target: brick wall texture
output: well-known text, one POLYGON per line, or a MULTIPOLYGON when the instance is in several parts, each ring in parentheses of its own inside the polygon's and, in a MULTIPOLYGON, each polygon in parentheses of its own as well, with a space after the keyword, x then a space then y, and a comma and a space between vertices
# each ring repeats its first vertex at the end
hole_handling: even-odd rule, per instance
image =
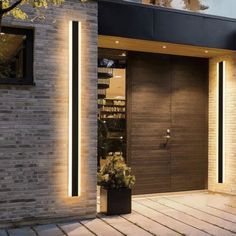
POLYGON ((236 194, 236 163, 235 159, 236 139, 235 131, 236 129, 236 87, 236 55, 226 55, 228 56, 214 58, 210 60, 209 73, 209 151, 208 182, 208 186, 209 190, 218 192, 222 192, 232 194, 236 194), (226 63, 225 97, 224 101, 225 105, 224 125, 225 129, 225 142, 224 146, 225 154, 225 180, 223 184, 217 183, 217 119, 217 62, 221 61, 225 61, 226 63))
MULTIPOLYGON (((68 0, 61 7, 47 9, 45 19, 36 18, 35 22, 29 21, 36 15, 29 11, 29 20, 23 21, 10 18, 4 18, 3 25, 35 28, 34 53, 34 79, 37 86, 14 86, 0 85, 0 212, 0 227, 4 227, 10 223, 21 224, 25 222, 39 222, 50 221, 68 218, 88 218, 95 217, 96 211, 96 154, 97 120, 96 113, 97 107, 96 103, 97 91, 97 3, 82 4, 75 0, 68 0), (77 20, 82 22, 82 140, 82 147, 81 198, 71 198, 67 197, 68 189, 68 59, 68 32, 69 20, 77 20)), ((220 58, 214 58, 210 60, 209 82, 209 173, 208 182, 209 190, 230 193, 236 193, 236 164, 235 160, 236 138, 234 131, 236 127, 236 95, 236 56, 231 55, 220 58), (225 102, 226 106, 225 119, 225 184, 217 184, 217 156, 216 139, 217 135, 216 122, 217 97, 216 68, 217 61, 226 60, 226 95, 225 102)))
POLYGON ((29 12, 29 18, 26 22, 6 17, 3 21, 3 26, 30 27, 35 30, 34 53, 34 76, 35 86, 14 86, 0 85, 0 198, 0 226, 5 226, 9 223, 41 222, 41 220, 62 219, 74 217, 81 218, 88 218, 95 217, 96 211, 96 155, 97 119, 96 115, 97 77, 97 3, 81 3, 76 0, 69 0, 59 7, 47 9, 44 20, 36 18, 34 22, 30 21, 36 14, 29 12), (81 192, 81 197, 75 198, 68 198, 68 113, 68 40, 69 20, 77 20, 82 22, 82 133, 82 167, 81 177, 82 181, 81 192))

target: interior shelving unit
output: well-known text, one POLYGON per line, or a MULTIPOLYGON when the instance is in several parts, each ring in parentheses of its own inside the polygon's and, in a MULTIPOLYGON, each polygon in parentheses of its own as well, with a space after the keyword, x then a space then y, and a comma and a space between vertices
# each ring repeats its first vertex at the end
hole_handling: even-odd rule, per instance
POLYGON ((108 89, 110 84, 110 78, 114 77, 113 76, 112 70, 111 68, 107 68, 99 67, 98 70, 98 99, 102 99, 106 98, 106 89, 108 89))
POLYGON ((100 118, 103 119, 125 119, 126 110, 126 106, 125 101, 124 99, 104 99, 101 101, 102 102, 98 104, 100 109, 100 118))

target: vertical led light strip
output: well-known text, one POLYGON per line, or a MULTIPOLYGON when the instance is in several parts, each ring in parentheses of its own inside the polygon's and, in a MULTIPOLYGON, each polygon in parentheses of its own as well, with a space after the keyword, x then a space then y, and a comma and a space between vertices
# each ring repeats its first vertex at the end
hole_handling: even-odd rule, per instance
POLYGON ((80 181, 81 183, 80 174, 80 168, 81 148, 80 141, 81 137, 80 133, 81 127, 81 116, 80 118, 81 112, 81 34, 81 23, 76 21, 70 21, 69 24, 69 155, 69 171, 68 181, 69 179, 68 187, 69 191, 68 193, 70 197, 80 196, 80 181))
POLYGON ((217 64, 217 77, 218 77, 217 81, 218 85, 218 92, 217 90, 218 95, 217 104, 218 102, 217 111, 217 121, 218 119, 217 126, 218 131, 217 134, 217 141, 218 139, 217 145, 218 149, 217 147, 218 156, 217 161, 218 183, 223 183, 224 181, 224 163, 225 159, 224 152, 224 147, 225 137, 224 133, 225 127, 224 128, 225 119, 224 121, 225 107, 224 103, 225 97, 225 61, 222 61, 217 64))

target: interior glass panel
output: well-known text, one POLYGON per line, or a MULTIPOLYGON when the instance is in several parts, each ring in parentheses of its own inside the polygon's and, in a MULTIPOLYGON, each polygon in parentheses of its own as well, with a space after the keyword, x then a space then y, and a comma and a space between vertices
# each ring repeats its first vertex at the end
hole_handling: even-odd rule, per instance
POLYGON ((25 46, 26 36, 24 35, 17 35, 11 34, 1 33, 0 38, 0 80, 6 80, 13 79, 22 80, 24 76, 25 58, 25 46))
POLYGON ((98 167, 102 165, 103 162, 105 162, 107 157, 114 155, 121 156, 126 158, 126 52, 124 51, 109 49, 105 49, 99 48, 98 59, 98 167))

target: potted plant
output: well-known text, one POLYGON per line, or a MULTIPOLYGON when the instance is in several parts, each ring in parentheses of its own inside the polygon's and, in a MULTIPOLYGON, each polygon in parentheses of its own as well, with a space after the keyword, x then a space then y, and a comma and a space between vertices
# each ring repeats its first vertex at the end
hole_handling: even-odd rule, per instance
POLYGON ((131 169, 125 164, 124 159, 120 156, 111 156, 113 157, 108 157, 106 163, 102 166, 97 175, 98 179, 98 185, 101 186, 100 191, 100 211, 108 215, 127 214, 131 213, 131 189, 135 182, 135 176, 131 174, 131 169))

